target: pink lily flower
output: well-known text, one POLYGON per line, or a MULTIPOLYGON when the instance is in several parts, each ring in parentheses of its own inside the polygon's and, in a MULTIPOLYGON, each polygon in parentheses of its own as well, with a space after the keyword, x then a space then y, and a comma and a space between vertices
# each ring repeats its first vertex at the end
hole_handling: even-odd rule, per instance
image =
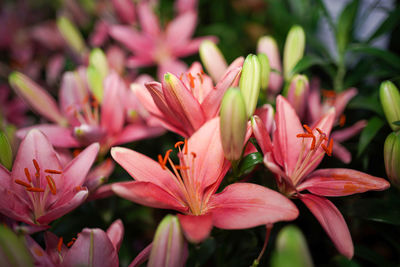
POLYGON ((121 147, 112 148, 111 155, 136 181, 124 182, 113 184, 112 189, 116 194, 131 201, 151 207, 176 210, 183 214, 178 215, 183 231, 188 240, 194 242, 200 242, 208 236, 213 226, 224 229, 243 229, 276 222, 292 220, 297 217, 298 211, 293 204, 277 192, 255 184, 245 183, 237 183, 229 185, 220 193, 216 193, 222 180, 229 168, 229 162, 225 159, 220 139, 219 118, 215 118, 206 123, 185 142, 181 141, 174 146, 179 148, 178 156, 180 160, 180 165, 175 165, 169 157, 172 150, 168 150, 164 158, 159 154, 159 163, 137 152, 121 147), (171 166, 171 171, 167 167, 168 162, 171 166))
POLYGON ((145 84, 148 92, 133 88, 135 93, 143 105, 147 110, 155 118, 167 129, 176 133, 184 137, 189 137, 207 121, 217 116, 219 111, 222 98, 225 92, 229 87, 237 85, 239 76, 243 62, 243 58, 238 58, 230 66, 221 80, 220 80, 214 88, 211 78, 204 73, 201 64, 197 62, 193 63, 189 70, 178 78, 175 74, 167 73, 164 78, 163 84, 156 82, 149 82, 145 84))
POLYGON ((11 97, 12 90, 9 86, 5 85, 0 85, 0 128, 3 128, 3 123, 9 124, 7 123, 13 124, 20 127, 21 126, 26 125, 28 121, 28 117, 26 115, 27 109, 28 111, 28 106, 19 98, 15 97, 11 97))
POLYGON ((22 74, 16 73, 10 79, 13 87, 31 106, 37 112, 55 124, 41 124, 18 130, 17 135, 22 138, 29 130, 33 128, 41 130, 49 139, 52 144, 57 147, 66 148, 86 146, 94 142, 99 142, 101 147, 101 153, 106 153, 111 146, 141 139, 157 135, 161 133, 161 127, 150 127, 143 121, 137 120, 133 123, 126 124, 126 99, 129 92, 126 87, 124 82, 116 73, 112 72, 105 78, 103 84, 104 88, 103 95, 103 99, 100 104, 92 95, 86 79, 86 69, 81 68, 76 72, 68 72, 64 74, 59 96, 60 102, 60 107, 58 108, 55 100, 42 88, 27 77, 22 74))
POLYGON ((273 134, 273 143, 266 128, 261 120, 256 115, 252 121, 254 134, 264 154, 264 164, 275 174, 280 191, 289 197, 300 199, 311 211, 325 230, 339 251, 348 258, 352 258, 354 249, 349 230, 343 217, 338 209, 324 196, 344 196, 374 190, 384 190, 390 186, 386 180, 351 169, 315 169, 322 160, 325 153, 331 155, 333 146, 332 139, 328 139, 335 117, 335 111, 333 107, 317 122, 313 128, 304 125, 304 131, 296 112, 286 99, 279 95, 276 102, 276 112, 275 119, 276 129, 273 134), (306 189, 311 193, 301 193, 306 189))
MULTIPOLYGON (((358 92, 356 88, 350 88, 338 94, 332 91, 322 91, 325 98, 321 103, 320 89, 319 80, 314 78, 311 82, 311 89, 308 98, 308 116, 306 120, 312 125, 314 123, 324 115, 331 107, 335 107, 336 112, 335 123, 341 127, 343 127, 345 123, 345 116, 343 113, 347 104, 358 92)), ((337 129, 332 132, 331 136, 334 141, 333 150, 333 155, 346 164, 350 163, 352 158, 351 154, 341 143, 351 138, 360 133, 367 124, 367 120, 360 120, 351 126, 341 129, 337 129)))
POLYGON ((138 14, 138 21, 142 31, 138 31, 131 26, 123 25, 116 25, 110 26, 109 34, 113 38, 124 45, 134 54, 127 62, 128 66, 134 68, 154 65, 155 64, 159 66, 158 71, 158 76, 160 80, 167 71, 177 75, 179 75, 187 69, 186 64, 178 59, 195 53, 198 51, 200 45, 203 40, 211 40, 215 41, 216 37, 203 37, 191 39, 196 26, 197 14, 194 9, 190 9, 186 12, 180 14, 167 25, 165 29, 161 28, 158 18, 152 10, 150 4, 145 1, 141 1, 137 6, 138 14))
POLYGON ((11 173, 0 164, 0 180, 2 184, 0 191, 2 195, 0 199, 0 212, 8 216, 13 219, 32 225, 38 225, 46 227, 49 223, 74 209, 86 200, 88 193, 87 188, 83 186, 86 176, 98 153, 99 149, 99 144, 92 144, 83 151, 73 160, 64 167, 61 164, 57 155, 49 141, 44 134, 37 130, 31 130, 22 141, 18 150, 12 169, 11 173))
POLYGON ((59 238, 50 232, 45 232, 45 238, 46 248, 45 250, 29 236, 25 237, 26 244, 34 260, 35 266, 57 267, 80 266, 99 266, 110 267, 119 266, 118 252, 121 245, 124 233, 124 228, 121 220, 115 220, 105 233, 103 230, 96 228, 92 229, 86 228, 79 233, 77 238, 73 238, 66 246, 63 242, 63 237, 59 238))

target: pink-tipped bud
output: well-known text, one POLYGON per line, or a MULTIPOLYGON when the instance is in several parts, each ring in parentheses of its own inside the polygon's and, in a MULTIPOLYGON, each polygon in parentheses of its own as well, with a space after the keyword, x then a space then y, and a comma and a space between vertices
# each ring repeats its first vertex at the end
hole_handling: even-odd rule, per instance
POLYGON ((154 238, 150 254, 149 261, 147 266, 152 267, 164 266, 168 267, 179 266, 184 266, 188 255, 187 244, 186 240, 184 238, 183 233, 177 216, 167 215, 161 222, 158 227, 154 238))
POLYGON ((400 133, 398 132, 394 132, 390 134, 389 134, 385 141, 384 146, 384 159, 386 172, 388 177, 392 183, 394 185, 400 188, 400 163, 399 165, 400 159, 400 133))
POLYGON ((230 88, 225 94, 222 101, 220 113, 220 127, 221 141, 223 149, 225 156, 228 160, 237 160, 241 158, 244 143, 247 126, 247 121, 246 108, 241 92, 239 88, 230 88))
POLYGON ((298 115, 301 119, 304 119, 306 111, 307 105, 307 98, 309 90, 309 82, 306 76, 302 75, 295 75, 290 84, 287 94, 287 98, 288 100, 295 109, 298 115))
POLYGON ((274 95, 280 92, 283 83, 282 72, 282 65, 279 50, 275 39, 269 36, 264 36, 259 39, 257 48, 257 52, 266 54, 269 60, 269 64, 271 69, 269 76, 269 81, 268 86, 270 93, 274 95))

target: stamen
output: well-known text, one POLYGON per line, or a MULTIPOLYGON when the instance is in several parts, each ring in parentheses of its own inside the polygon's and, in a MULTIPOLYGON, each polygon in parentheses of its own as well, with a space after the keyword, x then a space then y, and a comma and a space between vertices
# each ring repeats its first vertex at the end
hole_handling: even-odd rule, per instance
POLYGON ((63 241, 63 237, 60 237, 58 242, 57 247, 58 252, 61 252, 63 241))
POLYGON ((191 153, 194 159, 195 157, 196 159, 197 155, 195 152, 191 152, 191 153))
POLYGON ((60 174, 63 172, 61 171, 49 169, 45 169, 44 173, 45 171, 45 173, 56 174, 60 174))
POLYGON ((342 114, 339 119, 339 123, 340 127, 343 127, 346 121, 346 116, 343 114, 342 114))
POLYGON ((167 151, 164 158, 163 162, 164 168, 166 166, 167 160, 168 159, 170 154, 170 153, 174 150, 171 149, 167 150, 167 151))
POLYGON ((182 82, 183 77, 183 73, 181 73, 179 78, 182 82))
POLYGON ((201 73, 197 73, 198 78, 199 76, 200 82, 202 85, 203 83, 203 78, 201 73))
POLYGON ((188 152, 188 147, 187 140, 185 137, 184 144, 184 148, 185 146, 184 153, 186 156, 188 152))
POLYGON ((297 134, 296 137, 301 138, 312 138, 312 141, 310 149, 313 150, 315 149, 316 139, 316 137, 312 134, 306 133, 308 134, 297 134))
POLYGON ((21 180, 18 179, 17 178, 14 182, 18 184, 26 187, 29 188, 31 187, 31 185, 21 180))
POLYGON ((322 130, 318 128, 315 129, 318 131, 320 135, 324 134, 322 130))
POLYGON ((321 144, 321 146, 329 157, 330 156, 332 155, 333 143, 333 139, 331 138, 329 142, 328 146, 327 148, 325 144, 321 144))
POLYGON ((162 155, 160 153, 158 156, 158 161, 163 170, 165 170, 166 169, 164 164, 162 155))
POLYGON ((323 96, 327 97, 328 98, 332 98, 336 96, 336 92, 332 90, 326 90, 322 89, 321 91, 323 96))
POLYGON ((50 175, 46 175, 46 179, 49 186, 50 190, 53 195, 56 195, 56 191, 57 192, 55 183, 53 179, 50 175))
POLYGON ((28 191, 33 192, 44 192, 44 189, 36 187, 30 187, 25 189, 28 191))
POLYGON ((70 241, 67 245, 68 248, 72 246, 74 243, 74 241, 70 241))
POLYGON ((89 101, 89 95, 86 95, 83 100, 82 102, 83 104, 87 104, 89 101))
POLYGON ((179 146, 184 144, 184 142, 183 141, 179 141, 175 143, 174 147, 177 148, 179 146))
POLYGON ((301 134, 297 134, 296 137, 301 138, 305 138, 314 137, 314 135, 312 134, 305 133, 301 134))
POLYGON ((189 73, 187 75, 189 79, 190 87, 193 88, 194 88, 195 84, 194 85, 194 80, 195 78, 191 75, 193 74, 189 73))
POLYGON ((84 189, 80 186, 76 186, 75 189, 78 193, 80 191, 84 189))
POLYGON ((188 166, 174 165, 177 170, 187 170, 190 168, 188 166))
POLYGON ((24 168, 25 175, 28 181, 31 182, 32 181, 31 178, 28 168, 24 168))
POLYGON ((311 129, 308 125, 304 124, 303 127, 306 129, 307 133, 312 134, 312 130, 311 129))
POLYGON ((80 149, 76 149, 74 150, 73 151, 73 156, 76 157, 81 153, 81 150, 80 149))
POLYGON ((35 176, 38 177, 39 177, 40 173, 40 168, 38 162, 34 159, 33 158, 33 163, 36 170, 35 176))

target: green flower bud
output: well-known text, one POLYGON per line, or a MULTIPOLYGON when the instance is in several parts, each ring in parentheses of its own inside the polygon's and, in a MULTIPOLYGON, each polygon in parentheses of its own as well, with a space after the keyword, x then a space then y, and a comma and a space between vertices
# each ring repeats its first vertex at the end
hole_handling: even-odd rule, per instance
POLYGON ((284 76, 286 80, 290 80, 292 75, 292 70, 299 61, 303 56, 305 47, 305 34, 303 29, 301 26, 295 25, 290 30, 287 36, 284 49, 283 62, 284 72, 284 76))
POLYGON ((100 70, 93 66, 89 66, 87 69, 87 77, 89 85, 89 87, 93 95, 99 103, 102 103, 104 87, 103 86, 103 81, 105 77, 102 77, 100 70))
POLYGON ((224 152, 226 158, 231 161, 240 159, 242 152, 246 133, 247 125, 247 120, 246 109, 244 101, 241 92, 238 88, 231 88, 227 90, 224 96, 221 104, 220 115, 220 129, 221 141, 224 152))
POLYGON ((268 86, 270 73, 270 67, 269 60, 267 55, 263 53, 259 53, 257 56, 261 66, 261 74, 260 78, 261 78, 260 82, 261 88, 262 90, 266 90, 268 86))
POLYGON ((175 216, 167 215, 161 222, 157 228, 149 258, 148 267, 157 266, 167 266, 171 267, 176 266, 184 266, 187 258, 187 243, 184 238, 180 225, 178 218, 175 216))
POLYGON ((57 19, 57 26, 59 30, 59 31, 68 44, 76 53, 81 54, 86 50, 85 43, 83 38, 81 34, 77 28, 67 17, 63 16, 62 16, 57 19))
POLYGON ((7 137, 4 133, 0 131, 0 164, 1 164, 9 170, 11 170, 12 166, 13 157, 12 148, 9 142, 7 137))
POLYGON ((248 55, 243 64, 242 72, 239 84, 240 89, 246 106, 246 113, 249 118, 254 112, 256 108, 257 103, 260 89, 261 79, 261 64, 256 55, 252 54, 248 55))
POLYGON ((277 237, 276 244, 276 248, 272 256, 271 261, 271 266, 274 267, 291 266, 304 267, 308 267, 313 266, 313 264, 306 241, 301 231, 294 225, 290 225, 283 228, 279 233, 277 237))
POLYGON ((106 77, 109 71, 107 58, 103 51, 99 48, 96 48, 92 50, 89 57, 89 66, 92 66, 96 68, 99 72, 103 80, 106 77))
POLYGON ((400 188, 400 132, 394 132, 390 134, 389 134, 386 139, 384 145, 384 159, 386 172, 388 176, 388 177, 393 184, 399 188, 400 188))
POLYGON ((380 96, 381 104, 390 127, 391 127, 393 131, 399 131, 400 127, 399 125, 396 125, 392 122, 400 121, 400 94, 397 88, 393 83, 389 81, 386 81, 381 84, 380 89, 380 96))

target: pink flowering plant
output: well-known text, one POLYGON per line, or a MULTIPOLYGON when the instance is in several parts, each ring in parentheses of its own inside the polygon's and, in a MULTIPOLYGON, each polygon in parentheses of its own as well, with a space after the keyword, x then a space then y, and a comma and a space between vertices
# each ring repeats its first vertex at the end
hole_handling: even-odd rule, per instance
POLYGON ((398 251, 399 219, 398 213, 400 174, 400 95, 398 79, 400 57, 393 44, 399 43, 397 4, 384 1, 371 5, 365 1, 316 1, 263 0, 240 1, 177 0, 45 1, 6 1, 0 4, 0 145, 0 266, 116 266, 273 266, 396 266, 400 260, 398 251))

